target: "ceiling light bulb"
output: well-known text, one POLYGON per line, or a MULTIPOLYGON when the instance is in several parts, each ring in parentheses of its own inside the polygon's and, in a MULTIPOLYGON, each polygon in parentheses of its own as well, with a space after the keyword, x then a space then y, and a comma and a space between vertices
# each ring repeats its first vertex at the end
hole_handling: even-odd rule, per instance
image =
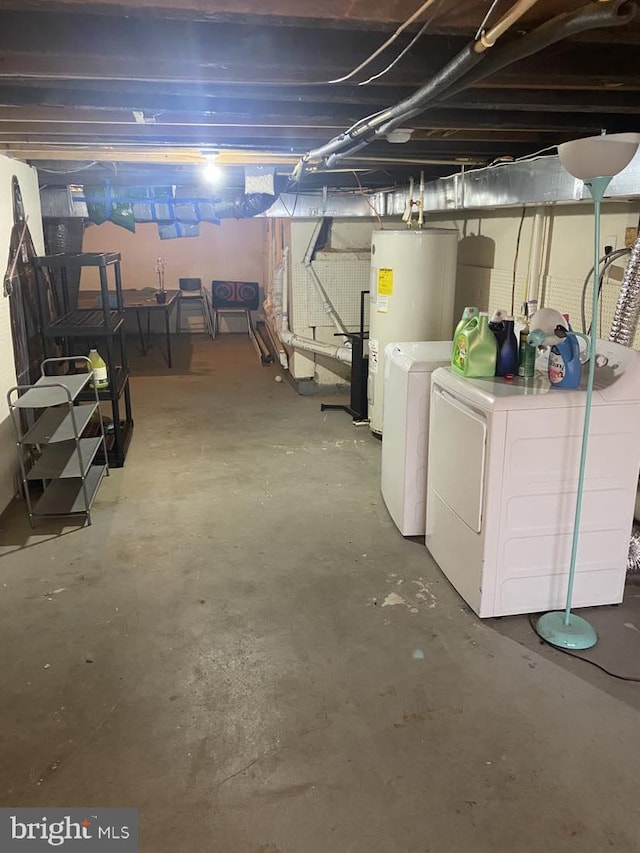
POLYGON ((223 175, 221 168, 212 159, 204 166, 203 175, 205 180, 210 183, 217 184, 221 183, 223 175))

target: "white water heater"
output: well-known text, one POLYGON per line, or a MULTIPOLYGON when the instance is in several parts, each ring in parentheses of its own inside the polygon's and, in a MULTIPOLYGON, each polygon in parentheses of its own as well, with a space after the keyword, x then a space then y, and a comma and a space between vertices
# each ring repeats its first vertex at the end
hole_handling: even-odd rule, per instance
POLYGON ((371 255, 368 402, 370 428, 374 433, 381 434, 383 425, 384 349, 389 342, 451 340, 454 323, 453 313, 454 305, 458 234, 454 229, 429 228, 420 230, 381 230, 373 232, 371 255))

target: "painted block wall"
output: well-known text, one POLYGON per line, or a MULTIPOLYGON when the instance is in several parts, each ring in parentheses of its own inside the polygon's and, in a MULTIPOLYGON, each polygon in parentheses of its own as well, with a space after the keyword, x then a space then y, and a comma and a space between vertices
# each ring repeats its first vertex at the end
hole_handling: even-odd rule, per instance
MULTIPOLYGON (((123 287, 130 288, 157 287, 156 262, 158 257, 165 258, 165 288, 177 290, 180 277, 199 277, 209 290, 213 279, 258 281, 262 289, 266 274, 267 222, 264 218, 243 220, 223 220, 220 225, 201 222, 199 237, 160 240, 156 224, 150 223, 137 223, 135 234, 109 222, 98 225, 89 225, 85 230, 82 249, 87 252, 121 252, 122 258, 123 287)), ((82 272, 81 289, 99 289, 99 282, 96 270, 87 269, 82 272)), ((221 331, 244 331, 247 325, 240 318, 222 317, 221 331)))
MULTIPOLYGON (((544 213, 541 275, 540 303, 568 313, 576 327, 580 326, 581 293, 584 280, 593 263, 593 204, 586 200, 573 204, 527 207, 522 218, 522 208, 471 211, 454 217, 446 213, 427 214, 427 226, 456 228, 459 234, 457 279, 454 317, 459 318, 465 305, 477 305, 483 310, 504 309, 510 312, 515 268, 514 310, 517 315, 529 289, 528 275, 532 246, 533 224, 536 209, 544 213)), ((284 241, 291 247, 289 285, 290 316, 296 317, 296 305, 306 306, 310 285, 299 269, 316 220, 295 220, 286 224, 284 241)), ((624 246, 626 229, 637 229, 640 215, 640 201, 605 201, 602 207, 601 248, 613 238, 616 249, 624 246)), ((370 249, 371 233, 379 226, 373 218, 369 220, 335 220, 330 249, 363 252, 370 249)), ((321 359, 296 351, 291 360, 292 373, 297 378, 314 378, 320 384, 337 384, 349 374, 333 360, 321 359)), ((608 335, 626 264, 624 258, 612 265, 604 283, 600 327, 602 338, 608 335)), ((333 341, 333 328, 329 326, 312 328, 299 322, 293 330, 300 334, 326 341, 333 341)), ((590 289, 587 290, 586 319, 590 320, 590 289)), ((399 223, 385 218, 383 227, 399 227, 399 223)), ((640 331, 634 345, 640 350, 640 331)))
MULTIPOLYGON (((528 275, 535 207, 528 207, 522 222, 517 260, 516 253, 522 208, 480 211, 452 219, 445 214, 429 216, 429 223, 456 228, 460 235, 456 292, 455 316, 459 317, 465 305, 476 305, 485 310, 505 309, 510 312, 515 261, 515 288, 514 309, 517 315, 529 288, 528 275)), ((573 323, 580 328, 581 294, 584 280, 593 263, 593 205, 585 201, 576 204, 539 207, 544 214, 544 234, 542 250, 542 273, 540 303, 568 313, 573 323)), ((601 230, 603 250, 606 238, 614 238, 617 248, 623 248, 626 228, 637 229, 640 213, 640 202, 605 201, 602 207, 601 230)), ((625 258, 612 265, 604 283, 600 327, 604 338, 608 335, 625 268, 625 258)), ((586 317, 589 324, 591 285, 587 291, 586 317)), ((636 339, 636 348, 640 348, 640 334, 636 339)))
MULTIPOLYGON (((348 329, 358 329, 359 290, 368 288, 369 279, 371 234, 376 220, 341 219, 333 221, 328 244, 317 253, 314 267, 348 329)), ((318 299, 315 289, 304 268, 303 260, 317 220, 292 220, 289 231, 289 277, 290 299, 289 312, 292 331, 304 337, 335 344, 337 340, 334 336, 335 326, 318 309, 318 299), (314 326, 308 323, 315 317, 314 326)), ((312 378, 320 385, 347 385, 350 374, 350 366, 331 359, 296 350, 291 361, 291 372, 296 379, 312 378)))
MULTIPOLYGON (((6 401, 7 390, 16 383, 15 366, 10 321, 9 299, 0 294, 0 511, 4 510, 16 492, 17 459, 15 447, 15 434, 6 401)), ((35 170, 25 164, 0 155, 0 262, 4 276, 9 255, 10 234, 13 227, 12 180, 14 174, 19 180, 25 211, 29 218, 29 228, 37 253, 43 253, 44 248, 37 174, 35 170)))

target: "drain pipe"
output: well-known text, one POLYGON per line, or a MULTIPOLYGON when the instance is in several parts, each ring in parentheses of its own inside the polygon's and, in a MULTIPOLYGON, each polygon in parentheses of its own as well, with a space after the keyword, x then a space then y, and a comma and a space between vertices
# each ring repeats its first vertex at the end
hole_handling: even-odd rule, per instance
POLYGON ((543 240, 545 217, 544 210, 536 209, 532 227, 532 238, 527 277, 526 300, 528 302, 534 301, 538 304, 539 300, 540 283, 542 270, 544 244, 543 240))
MULTIPOLYGON (((289 324, 287 283, 286 285, 288 262, 288 246, 284 251, 283 261, 273 275, 271 294, 272 298, 269 302, 265 301, 265 310, 275 328, 277 335, 283 344, 294 348, 335 359, 351 365, 352 357, 351 347, 319 342, 296 334, 291 331, 289 324)), ((288 368, 288 360, 285 353, 280 355, 280 360, 283 367, 288 368)))
POLYGON ((307 273, 313 282, 322 302, 322 306, 325 313, 329 316, 339 334, 347 335, 348 331, 335 309, 321 281, 312 265, 312 261, 318 239, 325 220, 326 219, 322 218, 317 222, 312 234, 302 262, 307 273))

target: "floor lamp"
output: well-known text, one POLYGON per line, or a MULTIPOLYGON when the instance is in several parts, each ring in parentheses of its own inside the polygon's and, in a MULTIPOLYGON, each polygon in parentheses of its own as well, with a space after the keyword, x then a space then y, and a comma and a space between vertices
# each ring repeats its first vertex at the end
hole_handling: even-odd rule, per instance
POLYGON ((640 134, 630 133, 620 133, 579 139, 558 145, 558 152, 560 161, 565 170, 575 177, 584 181, 594 201, 594 266, 591 329, 588 342, 588 353, 589 361, 578 481, 567 593, 565 610, 549 612, 540 617, 536 624, 536 631, 541 638, 555 646, 568 649, 588 649, 597 643, 597 634, 588 621, 571 612, 579 536, 595 367, 597 331, 600 225, 601 201, 612 178, 626 167, 634 157, 640 142, 640 134))

